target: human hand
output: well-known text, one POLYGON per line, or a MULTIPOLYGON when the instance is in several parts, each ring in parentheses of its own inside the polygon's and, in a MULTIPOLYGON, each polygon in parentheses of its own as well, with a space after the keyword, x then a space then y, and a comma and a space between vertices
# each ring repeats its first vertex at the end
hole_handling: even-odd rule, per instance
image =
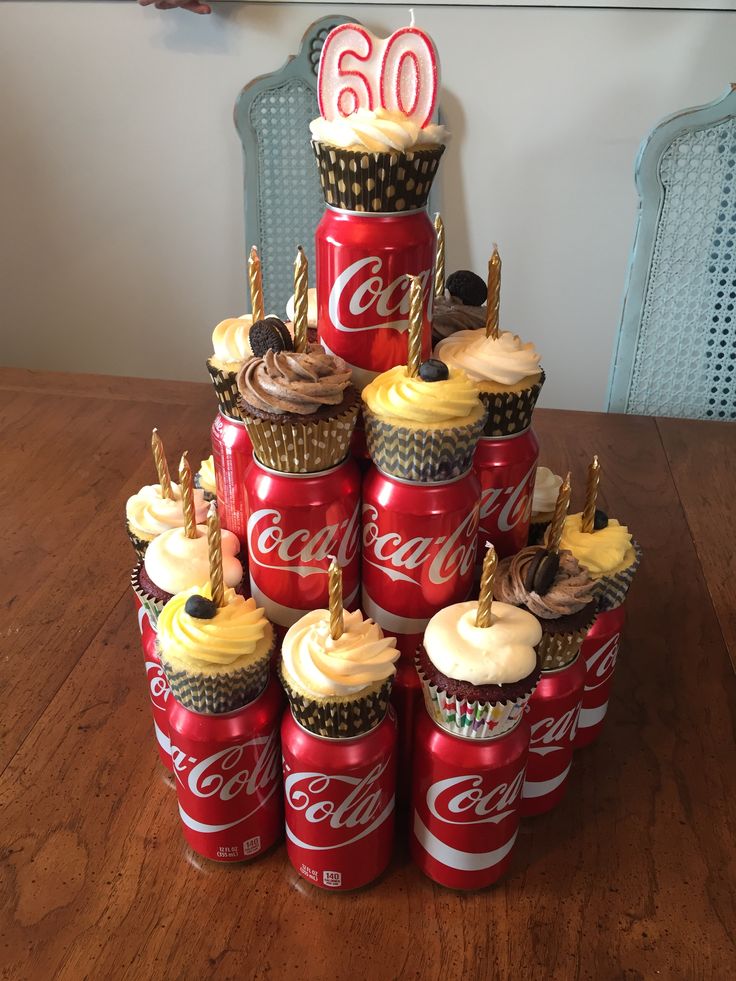
POLYGON ((154 5, 157 9, 166 10, 178 8, 187 10, 194 13, 201 14, 207 14, 211 13, 211 8, 208 3, 200 2, 197 0, 138 0, 139 5, 144 6, 154 5))

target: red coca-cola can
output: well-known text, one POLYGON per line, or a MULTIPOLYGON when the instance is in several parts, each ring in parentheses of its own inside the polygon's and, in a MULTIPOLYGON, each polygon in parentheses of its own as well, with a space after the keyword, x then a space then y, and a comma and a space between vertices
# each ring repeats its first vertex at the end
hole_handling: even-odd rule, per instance
POLYGON ((565 793, 573 755, 574 745, 586 674, 585 661, 579 653, 572 662, 562 668, 542 671, 540 680, 524 710, 530 726, 530 745, 521 805, 521 816, 529 816, 548 812, 561 801, 565 793))
POLYGON ((395 638, 402 655, 412 660, 430 617, 445 606, 466 600, 472 591, 476 556, 480 485, 472 470, 450 481, 427 484, 412 482, 386 475, 373 466, 364 477, 362 515, 362 610, 395 638))
POLYGON ((171 693, 162 664, 157 644, 157 635, 146 615, 144 622, 141 638, 146 674, 151 706, 155 738, 160 760, 169 771, 173 770, 171 755, 168 716, 168 703, 171 693))
POLYGON ((360 522, 360 472, 352 458, 329 470, 302 475, 285 474, 268 468, 254 457, 245 477, 245 495, 247 502, 247 540, 251 594, 268 618, 282 633, 308 611, 328 607, 328 569, 331 558, 335 557, 342 570, 344 606, 352 611, 357 606, 360 571, 359 546, 360 522))
POLYGON ((436 246, 436 235, 425 209, 405 213, 375 214, 349 212, 328 206, 318 226, 315 237, 319 340, 328 351, 343 358, 352 368, 354 382, 361 389, 378 373, 408 361, 409 275, 420 275, 424 288, 424 308, 422 358, 429 358, 431 350, 432 283, 436 246))
POLYGON ((393 843, 396 777, 396 725, 393 712, 390 708, 383 721, 367 734, 352 738, 339 739, 316 736, 298 724, 289 710, 284 715, 281 728, 287 851, 291 863, 299 875, 321 888, 336 890, 356 889, 373 881, 385 870, 391 858, 393 843))
POLYGON ((221 715, 198 713, 187 709, 172 697, 169 701, 169 724, 172 758, 184 838, 193 850, 205 858, 223 862, 240 862, 256 857, 280 839, 283 832, 283 809, 279 735, 282 701, 280 685, 272 678, 261 695, 241 708, 221 715))
POLYGON ((485 437, 479 440, 474 457, 474 467, 481 484, 478 557, 481 562, 486 550, 486 542, 492 543, 501 558, 515 554, 527 544, 539 448, 533 429, 529 428, 517 435, 501 437, 485 437))
POLYGON ((142 635, 144 631, 144 627, 145 623, 150 623, 148 615, 146 610, 137 594, 133 591, 134 604, 136 612, 138 627, 141 634, 142 635))
POLYGON ((530 726, 522 714, 514 728, 495 738, 472 739, 451 734, 433 722, 425 711, 418 716, 415 737, 410 849, 413 860, 427 876, 443 886, 464 890, 478 889, 496 882, 509 866, 519 826, 521 797, 529 744, 530 726))
POLYGON ((212 424, 211 435, 217 494, 218 513, 222 527, 234 533, 239 539, 241 546, 241 560, 245 557, 247 548, 247 519, 245 493, 245 476, 253 457, 252 444, 243 421, 234 420, 219 413, 212 424))
POLYGON ((581 708, 575 740, 575 749, 589 745, 597 739, 603 728, 620 645, 620 639, 625 621, 624 607, 620 606, 612 610, 598 613, 592 627, 586 636, 581 649, 581 654, 586 666, 586 675, 581 708))

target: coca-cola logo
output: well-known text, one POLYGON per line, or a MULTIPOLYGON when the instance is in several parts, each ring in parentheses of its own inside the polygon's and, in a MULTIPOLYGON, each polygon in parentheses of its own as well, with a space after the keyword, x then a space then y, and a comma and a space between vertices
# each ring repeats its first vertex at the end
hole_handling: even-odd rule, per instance
POLYGON ((262 807, 276 789, 281 772, 278 740, 276 730, 269 735, 256 737, 235 745, 224 748, 200 760, 187 754, 172 742, 171 747, 172 762, 177 780, 193 797, 202 799, 215 798, 227 803, 242 794, 257 798, 250 814, 262 807))
POLYGON ((509 532, 521 522, 528 522, 531 516, 533 495, 533 487, 536 471, 536 460, 529 470, 517 485, 504 488, 491 487, 482 490, 480 505, 480 524, 483 529, 487 528, 486 518, 495 516, 495 524, 500 532, 509 532))
MULTIPOLYGON (((388 793, 382 779, 389 761, 377 765, 362 777, 316 772, 301 772, 287 773, 284 786, 287 815, 289 811, 298 812, 306 823, 308 829, 310 825, 336 832, 328 847, 343 847, 367 836, 387 818, 393 809, 394 800, 393 793, 388 793)), ((308 848, 318 848, 327 846, 300 840, 301 845, 308 848)))
POLYGON ((434 816, 445 823, 466 825, 486 823, 499 823, 514 812, 523 787, 525 771, 523 767, 510 782, 499 784, 489 789, 483 777, 479 774, 470 774, 441 780, 431 785, 426 794, 427 807, 434 816))
POLYGON ((334 556, 339 566, 344 569, 356 558, 359 542, 359 502, 349 519, 313 530, 307 528, 287 529, 284 515, 277 508, 264 508, 254 511, 247 521, 247 530, 250 562, 267 569, 292 572, 301 577, 317 574, 326 574, 330 558, 334 556), (272 564, 274 558, 278 560, 277 564, 272 564))
POLYGON ((539 755, 546 755, 565 748, 564 742, 573 743, 576 733, 578 720, 581 707, 579 703, 556 718, 552 716, 539 720, 531 725, 530 751, 534 752, 539 755))
POLYGON ((619 647, 620 634, 616 634, 595 650, 586 660, 587 673, 585 687, 586 692, 592 691, 606 684, 612 676, 615 669, 619 647))
POLYGON ((373 504, 364 504, 363 509, 363 561, 378 569, 393 581, 401 581, 417 584, 426 576, 433 585, 441 585, 456 577, 468 575, 474 567, 476 554, 478 525, 478 508, 472 509, 451 534, 435 538, 431 536, 404 537, 397 531, 383 532, 379 525, 379 511, 373 504))
MULTIPOLYGON (((384 329, 407 330, 410 301, 408 271, 402 273, 390 282, 386 282, 383 267, 384 260, 378 256, 368 256, 355 261, 335 278, 328 300, 329 320, 338 331, 351 332, 384 329)), ((426 295, 431 270, 427 269, 417 274, 422 282, 423 291, 426 295)))
POLYGON ((166 711, 166 703, 170 694, 170 689, 164 671, 159 663, 152 661, 146 661, 145 664, 151 700, 154 706, 162 711, 166 711))

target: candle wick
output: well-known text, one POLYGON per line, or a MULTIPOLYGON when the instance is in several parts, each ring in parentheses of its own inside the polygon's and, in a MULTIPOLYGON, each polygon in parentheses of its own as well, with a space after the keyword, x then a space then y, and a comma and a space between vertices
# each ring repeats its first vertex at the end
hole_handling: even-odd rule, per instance
POLYGON ((410 28, 414 28, 415 26, 415 19, 414 10, 413 8, 409 8, 410 18, 410 28))

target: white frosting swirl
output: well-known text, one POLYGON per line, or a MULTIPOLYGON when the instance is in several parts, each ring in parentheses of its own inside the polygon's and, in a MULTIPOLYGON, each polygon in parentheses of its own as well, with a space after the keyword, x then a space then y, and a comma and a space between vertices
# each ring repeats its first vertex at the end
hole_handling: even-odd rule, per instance
MULTIPOLYGON (((307 314, 307 326, 316 330, 318 321, 317 306, 317 292, 315 288, 309 288, 307 292, 307 301, 308 305, 307 314)), ((294 306, 295 298, 293 293, 286 304, 286 314, 287 322, 293 325, 294 315, 294 306)))
MULTIPOLYGON (((179 485, 172 482, 173 500, 162 497, 160 484, 143 486, 138 493, 130 497, 126 504, 126 517, 134 531, 142 532, 144 536, 152 538, 172 528, 182 527, 185 523, 179 485)), ((196 523, 205 523, 208 505, 204 498, 202 490, 194 488, 193 493, 196 523)))
POLYGON ((436 356, 451 367, 462 369, 474 380, 494 382, 507 385, 515 384, 525 377, 540 374, 540 356, 531 342, 525 343, 518 336, 506 331, 502 332, 497 339, 486 337, 485 329, 459 331, 440 341, 435 350, 436 356))
MULTIPOLYGON (((160 589, 172 594, 180 593, 208 580, 210 575, 207 524, 197 525, 198 537, 194 539, 187 538, 184 527, 169 530, 156 537, 148 546, 144 559, 144 566, 149 577, 160 589)), ((221 532, 223 575, 225 586, 234 588, 242 581, 243 567, 236 557, 241 548, 237 535, 222 528, 221 532)))
POLYGON ((446 677, 476 685, 507 684, 521 680, 532 672, 536 664, 535 648, 543 634, 537 618, 523 609, 501 602, 492 602, 492 625, 484 628, 475 627, 478 604, 476 600, 447 606, 431 618, 424 634, 424 646, 431 662, 446 677))
POLYGON ((360 611, 344 612, 344 633, 335 641, 330 634, 330 614, 328 610, 321 609, 308 612, 288 630, 282 643, 282 656, 285 673, 305 692, 315 697, 346 696, 352 695, 395 674, 394 662, 399 658, 395 637, 385 637, 380 627, 370 619, 364 619, 360 611))
POLYGON ((225 363, 242 362, 253 356, 249 340, 249 335, 253 317, 247 314, 237 318, 228 318, 217 324, 212 333, 212 341, 214 352, 214 357, 225 363))
POLYGON ((560 487, 562 483, 562 478, 554 473, 547 467, 537 466, 532 505, 532 515, 554 511, 560 487))
POLYGON ((318 117, 309 124, 313 140, 342 148, 359 148, 374 152, 393 150, 403 151, 426 145, 447 144, 450 135, 443 125, 429 124, 423 128, 400 112, 391 112, 382 108, 374 110, 359 109, 348 117, 331 120, 318 117))

